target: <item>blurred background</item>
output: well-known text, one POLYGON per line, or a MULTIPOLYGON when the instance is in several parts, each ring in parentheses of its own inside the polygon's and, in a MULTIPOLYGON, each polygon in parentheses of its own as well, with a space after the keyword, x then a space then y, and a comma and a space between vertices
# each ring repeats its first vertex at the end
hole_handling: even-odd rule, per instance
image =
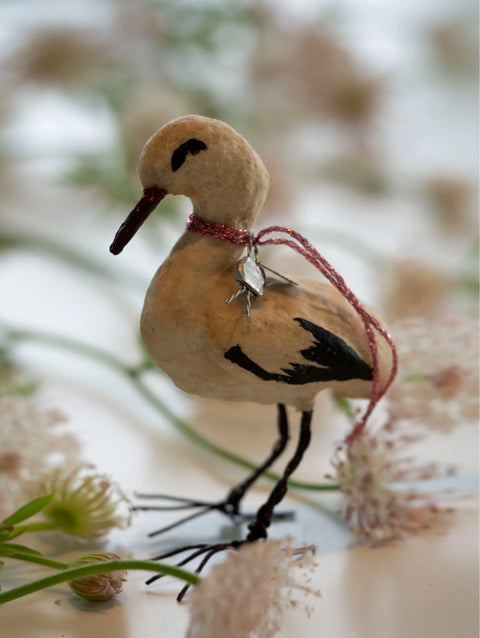
MULTIPOLYGON (((445 315, 476 316, 478 300, 478 103, 477 8, 474 0, 406 2, 336 1, 170 0, 72 0, 66 4, 55 0, 3 0, 0 4, 1 105, 0 120, 0 324, 70 338, 102 349, 131 364, 139 360, 138 321, 145 291, 154 272, 182 230, 191 205, 184 197, 166 198, 119 258, 107 252, 115 231, 142 194, 135 167, 142 145, 156 129, 174 117, 192 112, 224 120, 239 130, 261 155, 272 177, 271 192, 257 228, 275 223, 292 226, 310 239, 360 297, 379 308, 392 327, 405 316, 420 316, 435 324, 445 315)), ((92 362, 55 349, 30 348, 21 359, 43 384, 47 400, 65 410, 76 435, 82 439, 90 459, 131 482, 152 484, 148 468, 143 479, 136 471, 146 445, 126 464, 122 455, 110 455, 110 441, 126 423, 133 441, 140 421, 161 426, 159 415, 146 412, 127 388, 92 362)), ((190 400, 159 375, 153 381, 172 411, 187 416, 208 435, 228 447, 243 446, 246 456, 261 458, 275 436, 272 410, 253 406, 248 414, 229 405, 190 400), (226 419, 236 427, 221 429, 226 419)), ((261 259, 284 272, 313 274, 305 261, 283 249, 267 249, 261 259)), ((328 464, 332 443, 342 436, 334 427, 326 443, 320 436, 311 480, 319 480, 318 465, 328 464)), ((5 345, 1 361, 8 366, 13 352, 5 345)), ((158 457, 152 455, 152 472, 158 465, 158 457)))
MULTIPOLYGON (((478 110, 476 2, 423 1, 419 6, 402 2, 283 1, 143 0, 134 3, 120 0, 2 1, 0 7, 1 103, 0 118, 0 242, 2 261, 12 259, 8 251, 32 249, 57 258, 82 260, 119 274, 126 263, 141 278, 151 274, 150 252, 158 263, 183 225, 189 204, 174 197, 166 200, 119 265, 105 251, 116 228, 140 196, 140 186, 136 174, 137 157, 145 141, 160 125, 181 114, 196 113, 225 120, 240 131, 261 155, 272 176, 272 188, 261 223, 295 223, 346 274, 352 271, 352 284, 361 296, 379 295, 379 303, 390 320, 404 314, 435 314, 452 303, 467 303, 476 286, 477 234, 478 110)), ((2 295, 2 305, 12 307, 13 302, 2 295)))
MULTIPOLYGON (((1 0, 0 13, 0 329, 32 329, 100 348, 131 364, 139 361, 138 321, 147 284, 183 228, 191 206, 185 198, 166 198, 119 258, 107 252, 115 232, 142 193, 135 169, 139 152, 151 133, 171 119, 190 112, 221 119, 236 128, 260 154, 271 175, 271 191, 257 229, 275 223, 291 226, 306 236, 344 277, 358 296, 379 308, 392 327, 405 316, 420 316, 435 324, 446 315, 474 318, 478 307, 478 4, 473 0, 425 0, 421 2, 358 0, 135 0, 1 0)), ((83 445, 85 457, 118 479, 127 490, 155 488, 191 496, 191 485, 201 484, 204 495, 219 495, 243 474, 190 446, 117 375, 67 350, 26 344, 12 349, 8 339, 0 344, 0 395, 9 393, 12 366, 21 366, 43 384, 42 401, 67 413, 70 429, 83 445)), ((252 459, 263 458, 275 435, 273 409, 254 406, 236 406, 187 399, 158 373, 150 382, 165 403, 211 439, 252 459), (221 428, 227 419, 234 427, 221 428)), ((474 473, 478 461, 472 428, 459 428, 454 440, 437 435, 436 448, 450 461, 474 473)), ((298 474, 305 480, 320 481, 342 428, 317 432, 313 455, 298 474)), ((321 524, 318 517, 303 524, 304 539, 322 544, 324 552, 350 544, 349 536, 327 518, 321 524)), ((284 273, 316 274, 301 259, 277 248, 262 253, 262 261, 284 273)), ((332 406, 322 397, 317 422, 332 422, 332 406)), ((153 523, 141 521, 138 545, 145 554, 145 533, 153 523)))
MULTIPOLYGON (((69 1, 3 0, 0 5, 1 104, 0 117, 0 320, 4 325, 45 331, 103 348, 130 363, 139 360, 138 320, 147 283, 183 228, 190 204, 185 198, 167 198, 119 258, 107 252, 116 230, 142 193, 135 169, 138 155, 147 138, 168 120, 190 112, 225 120, 240 131, 260 154, 272 176, 272 188, 258 227, 276 223, 293 226, 309 238, 338 270, 358 296, 379 307, 391 325, 404 316, 421 316, 432 322, 449 313, 471 317, 478 311, 478 101, 477 10, 475 1, 381 2, 210 0, 69 1)), ((95 460, 100 457, 112 472, 126 472, 122 457, 102 456, 99 430, 107 450, 122 418, 135 428, 141 409, 106 415, 105 401, 115 403, 123 390, 85 360, 66 361, 63 353, 44 349, 26 359, 64 409, 95 460), (101 420, 93 446, 86 422, 101 420)), ((155 379, 160 391, 172 409, 212 428, 226 418, 245 427, 243 412, 219 404, 191 403, 165 379, 155 379)), ((261 259, 284 272, 311 272, 302 259, 276 248, 261 259)), ((272 416, 255 407, 249 416, 253 428, 272 416)), ((261 443, 247 454, 261 455, 274 434, 273 423, 261 443)), ((228 433, 208 432, 229 442, 243 428, 226 429, 228 433)), ((132 460, 131 475, 139 480, 132 460)))

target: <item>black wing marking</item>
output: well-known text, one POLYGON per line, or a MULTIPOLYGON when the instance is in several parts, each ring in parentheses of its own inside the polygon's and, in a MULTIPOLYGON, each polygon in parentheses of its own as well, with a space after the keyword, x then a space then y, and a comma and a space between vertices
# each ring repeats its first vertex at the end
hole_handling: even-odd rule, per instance
POLYGON ((345 341, 331 332, 305 319, 297 317, 293 319, 314 336, 313 344, 309 348, 299 351, 305 360, 314 362, 319 365, 291 363, 289 368, 282 368, 283 374, 269 372, 254 362, 244 353, 239 344, 231 348, 224 354, 225 358, 266 381, 275 381, 295 385, 301 385, 314 382, 341 381, 355 379, 372 380, 372 369, 345 341))
POLYGON ((171 159, 171 167, 173 172, 176 172, 183 164, 188 154, 196 155, 200 152, 207 149, 207 145, 203 141, 193 138, 191 138, 179 146, 173 153, 171 159))

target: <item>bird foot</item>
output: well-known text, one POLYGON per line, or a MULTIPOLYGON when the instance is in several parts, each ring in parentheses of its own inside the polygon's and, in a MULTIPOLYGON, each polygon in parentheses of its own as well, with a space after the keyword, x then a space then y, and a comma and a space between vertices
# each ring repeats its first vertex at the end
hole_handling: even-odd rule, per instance
MULTIPOLYGON (((153 557, 152 560, 156 560, 160 561, 186 552, 190 552, 185 558, 176 563, 176 567, 183 567, 193 560, 197 558, 201 557, 200 562, 194 573, 199 575, 212 557, 218 553, 231 549, 236 550, 240 548, 244 543, 252 541, 244 540, 233 540, 233 541, 210 544, 193 544, 180 547, 153 557)), ((176 599, 178 603, 182 601, 191 585, 187 583, 181 590, 176 599)), ((151 584, 166 575, 164 574, 155 574, 146 581, 147 585, 151 584)))
MULTIPOLYGON (((210 544, 203 543, 186 545, 155 556, 150 560, 155 560, 162 561, 168 558, 188 552, 187 556, 176 563, 176 567, 183 567, 197 558, 200 558, 200 562, 195 570, 195 574, 199 575, 212 557, 221 552, 231 550, 238 550, 244 545, 265 540, 266 536, 258 537, 255 534, 255 530, 254 526, 250 526, 251 533, 245 540, 235 540, 210 544)), ((304 557, 306 552, 315 553, 316 549, 315 545, 304 545, 296 548, 290 548, 290 557, 304 557)), ((181 602, 190 588, 191 584, 186 584, 177 595, 176 602, 181 602)), ((145 581, 148 586, 166 575, 159 572, 145 581)))
MULTIPOLYGON (((171 523, 148 534, 149 537, 157 536, 212 511, 218 511, 226 515, 232 520, 236 522, 245 522, 254 521, 257 515, 256 512, 240 512, 238 498, 237 500, 235 490, 232 490, 224 500, 217 502, 210 502, 199 500, 173 496, 164 494, 154 494, 138 493, 134 496, 141 499, 150 499, 167 501, 171 503, 170 505, 136 505, 132 507, 133 511, 177 511, 194 510, 193 512, 171 523)), ((272 521, 290 521, 294 519, 294 511, 287 511, 273 513, 272 521)))

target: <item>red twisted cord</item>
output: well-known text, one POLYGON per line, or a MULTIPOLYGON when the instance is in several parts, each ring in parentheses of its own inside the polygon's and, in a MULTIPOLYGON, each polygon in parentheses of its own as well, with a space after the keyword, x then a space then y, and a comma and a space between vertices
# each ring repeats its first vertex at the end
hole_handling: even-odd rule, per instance
POLYGON ((228 226, 207 221, 192 213, 188 219, 186 227, 188 231, 207 237, 218 238, 233 244, 244 246, 254 245, 258 246, 267 245, 286 245, 300 254, 320 271, 328 280, 344 297, 350 303, 362 320, 368 339, 372 360, 372 392, 368 406, 361 419, 354 424, 350 433, 346 438, 346 443, 351 444, 356 437, 361 433, 366 425, 367 420, 376 405, 391 385, 396 375, 398 367, 398 359, 395 345, 390 335, 385 329, 366 309, 347 285, 343 278, 315 248, 307 239, 292 229, 280 226, 271 226, 260 231, 256 236, 252 236, 247 229, 237 229, 228 226), (389 378, 383 390, 380 389, 379 382, 378 350, 374 330, 378 332, 387 341, 392 353, 392 366, 389 378), (268 237, 273 234, 289 235, 290 239, 278 236, 268 237))

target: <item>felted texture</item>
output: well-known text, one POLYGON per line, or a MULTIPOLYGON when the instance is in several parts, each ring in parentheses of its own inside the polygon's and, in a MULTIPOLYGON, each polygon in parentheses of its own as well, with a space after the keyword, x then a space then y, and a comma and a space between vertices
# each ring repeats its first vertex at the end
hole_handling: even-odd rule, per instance
MULTIPOLYGON (((372 365, 370 347, 364 325, 354 308, 332 285, 313 280, 297 278, 298 286, 282 282, 268 286, 264 295, 253 298, 250 316, 246 317, 244 295, 229 304, 224 303, 239 288, 234 276, 234 269, 244 249, 215 238, 203 237, 186 231, 157 272, 147 292, 141 319, 141 335, 155 363, 166 372, 177 386, 186 392, 209 398, 238 401, 253 401, 264 404, 285 403, 303 410, 311 409, 315 395, 329 386, 345 396, 369 398, 373 389, 367 369, 372 365), (292 383, 285 380, 292 371, 304 381, 292 383)), ((195 214, 209 221, 237 228, 251 228, 266 198, 269 180, 267 172, 260 158, 245 140, 227 124, 207 118, 192 115, 176 119, 160 128, 145 145, 140 158, 139 173, 145 189, 154 186, 171 194, 184 194, 192 200, 195 214)), ((392 364, 392 354, 384 338, 376 333, 379 380, 381 389, 387 383, 392 364)))
POLYGON ((162 127, 147 141, 139 159, 139 175, 144 188, 156 186, 174 195, 183 194, 191 199, 196 213, 210 221, 236 227, 250 227, 266 199, 269 183, 269 175, 262 161, 245 139, 226 123, 204 117, 191 115, 176 119, 162 127), (180 168, 172 171, 172 158, 179 148, 192 139, 197 140, 197 144, 202 143, 207 147, 205 151, 187 154, 180 168))

